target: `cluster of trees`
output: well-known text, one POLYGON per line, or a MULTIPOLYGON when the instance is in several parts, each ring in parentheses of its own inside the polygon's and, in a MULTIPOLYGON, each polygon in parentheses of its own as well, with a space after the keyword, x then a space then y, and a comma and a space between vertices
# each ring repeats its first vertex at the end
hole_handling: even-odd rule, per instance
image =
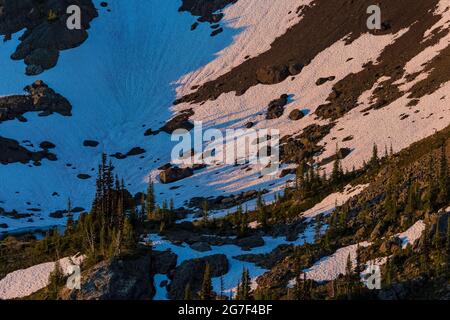
POLYGON ((450 278, 450 219, 447 218, 447 225, 444 229, 442 225, 439 228, 439 223, 427 224, 424 232, 417 248, 408 245, 408 247, 391 255, 383 266, 382 271, 383 280, 382 282, 384 287, 390 287, 393 283, 411 280, 420 277, 425 281, 437 281, 441 286, 445 286, 450 278))
POLYGON ((121 254, 122 250, 133 250, 137 243, 137 236, 136 231, 139 225, 140 220, 136 214, 134 208, 134 202, 132 197, 126 189, 123 181, 114 175, 114 168, 111 162, 107 163, 106 155, 102 155, 102 163, 99 165, 96 183, 96 192, 92 207, 90 214, 81 214, 79 219, 75 224, 71 218, 71 213, 70 203, 68 210, 69 216, 65 233, 65 237, 79 238, 81 242, 80 248, 94 261, 98 261, 106 258, 110 258, 121 254))

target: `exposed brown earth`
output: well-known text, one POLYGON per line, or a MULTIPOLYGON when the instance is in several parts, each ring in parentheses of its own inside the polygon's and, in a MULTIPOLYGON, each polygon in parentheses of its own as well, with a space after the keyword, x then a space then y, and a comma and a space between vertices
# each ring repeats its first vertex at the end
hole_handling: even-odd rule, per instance
MULTIPOLYGON (((369 31, 366 25, 367 14, 366 9, 374 3, 369 0, 354 1, 350 0, 329 1, 325 0, 317 0, 301 10, 302 20, 273 42, 269 50, 256 57, 251 58, 215 80, 205 83, 194 92, 179 99, 175 103, 187 102, 196 103, 217 99, 222 93, 235 92, 240 95, 259 83, 272 84, 280 82, 302 69, 292 67, 306 65, 321 52, 343 38, 350 44, 364 33, 371 32, 376 35, 394 34, 409 27, 409 30, 384 49, 377 61, 371 62, 364 66, 363 70, 355 74, 350 74, 336 84, 328 99, 329 103, 318 107, 316 113, 323 118, 338 118, 358 105, 357 101, 362 93, 372 88, 378 79, 383 76, 391 77, 375 91, 374 108, 380 108, 399 98, 402 94, 394 82, 403 77, 405 64, 424 49, 437 43, 450 30, 437 30, 423 42, 425 32, 438 22, 441 17, 435 14, 439 0, 426 0, 422 1, 404 0, 395 1, 381 0, 377 2, 381 7, 383 23, 382 30, 369 31)), ((411 97, 419 97, 432 92, 449 79, 448 71, 449 49, 445 49, 426 66, 426 70, 431 71, 429 78, 416 84, 410 91, 411 97)))

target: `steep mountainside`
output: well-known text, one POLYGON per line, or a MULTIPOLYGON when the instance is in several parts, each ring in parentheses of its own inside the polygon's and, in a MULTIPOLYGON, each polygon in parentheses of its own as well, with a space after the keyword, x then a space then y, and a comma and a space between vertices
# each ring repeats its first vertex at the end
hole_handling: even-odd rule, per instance
MULTIPOLYGON (((448 285, 447 260, 436 252, 445 245, 450 198, 448 174, 450 107, 450 2, 446 0, 377 0, 381 13, 381 29, 368 29, 370 0, 149 0, 145 1, 51 0, 0 0, 0 68, 4 80, 0 82, 0 237, 7 237, 0 249, 0 297, 22 297, 35 292, 39 298, 123 297, 112 291, 91 292, 92 282, 119 277, 127 267, 150 271, 153 289, 130 286, 130 298, 181 299, 187 294, 199 299, 203 274, 210 272, 214 291, 220 296, 250 297, 237 283, 251 277, 251 298, 339 298, 357 296, 384 298, 421 298, 412 294, 415 285, 427 288, 423 297, 442 298, 449 294, 433 288, 448 285), (173 149, 178 142, 171 134, 179 128, 198 134, 194 125, 202 122, 203 130, 216 129, 223 133, 230 129, 280 130, 280 169, 274 174, 261 174, 263 165, 248 163, 171 164, 173 149), (82 293, 60 292, 56 278, 52 292, 45 288, 54 263, 41 268, 46 272, 32 292, 12 287, 7 275, 16 270, 52 262, 81 252, 86 255, 82 293), (376 294, 360 287, 358 278, 370 260, 382 265, 384 289, 376 294), (68 5, 77 5, 81 11, 81 30, 67 29, 68 5), (54 227, 72 230, 62 236, 50 231, 42 241, 37 240, 54 227), (422 269, 426 253, 435 269, 422 269), (209 264, 210 256, 217 257, 217 265, 209 264), (355 273, 350 262, 358 265, 355 273), (241 274, 246 267, 251 274, 241 274), (147 253, 150 244, 155 252, 147 253)), ((206 156, 195 147, 184 154, 186 158, 206 156)), ((123 281, 131 283, 142 276, 136 272, 123 281)))

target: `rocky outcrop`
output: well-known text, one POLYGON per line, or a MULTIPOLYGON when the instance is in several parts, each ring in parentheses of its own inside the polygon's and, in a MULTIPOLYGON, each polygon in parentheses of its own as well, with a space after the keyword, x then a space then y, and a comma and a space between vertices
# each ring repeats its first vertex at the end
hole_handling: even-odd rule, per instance
POLYGON ((256 77, 258 81, 259 82, 263 84, 268 84, 267 85, 279 83, 286 79, 290 74, 289 71, 288 67, 283 65, 273 65, 269 66, 266 66, 261 68, 256 71, 256 77))
POLYGON ((68 299, 83 300, 142 300, 151 299, 155 292, 152 286, 151 265, 152 260, 150 255, 144 255, 137 258, 125 258, 115 259, 111 261, 103 261, 99 263, 82 275, 81 290, 75 290, 66 294, 68 299))
POLYGON ((0 164, 6 165, 13 163, 20 163, 25 164, 31 161, 36 165, 40 165, 40 160, 46 159, 52 161, 56 161, 57 159, 56 155, 50 152, 46 149, 40 151, 34 152, 29 150, 22 146, 16 141, 8 138, 0 137, 0 164))
POLYGON ((204 242, 196 242, 190 245, 191 250, 192 249, 199 252, 204 252, 211 251, 211 247, 208 243, 204 242))
POLYGON ((179 300, 183 298, 185 289, 188 284, 194 294, 200 290, 206 266, 208 264, 210 268, 211 277, 218 277, 226 274, 229 269, 229 264, 227 258, 224 254, 217 254, 202 258, 194 259, 185 261, 173 271, 173 278, 168 289, 168 295, 170 299, 179 300))
POLYGON ((152 250, 152 259, 151 270, 153 274, 169 274, 169 272, 175 268, 177 263, 177 255, 169 250, 165 251, 158 251, 154 250, 153 252, 152 250))
POLYGON ((234 241, 234 244, 240 247, 244 250, 250 251, 253 248, 260 247, 264 246, 265 242, 263 238, 258 235, 254 235, 252 236, 241 238, 239 238, 234 241))
POLYGON ((289 117, 290 120, 295 121, 302 119, 305 115, 304 114, 301 110, 295 109, 290 112, 289 117))
POLYGON ((242 261, 253 263, 258 266, 262 268, 268 269, 272 269, 278 263, 288 256, 293 254, 295 250, 294 251, 294 246, 290 245, 279 245, 276 249, 269 253, 265 254, 251 254, 239 255, 232 258, 242 261))
POLYGON ((274 100, 269 103, 267 112, 266 117, 267 120, 276 119, 282 116, 284 112, 284 107, 287 105, 288 101, 288 95, 284 94, 280 96, 280 98, 274 100))
MULTIPOLYGON (((367 8, 374 3, 370 0, 350 1, 343 3, 325 0, 317 0, 312 4, 303 6, 295 13, 302 18, 271 44, 270 49, 257 56, 250 58, 214 80, 204 83, 193 92, 179 99, 179 101, 200 103, 209 100, 216 100, 222 93, 234 92, 240 94, 259 84, 274 84, 283 81, 294 71, 301 70, 300 66, 306 66, 322 52, 344 38, 347 45, 368 31, 367 26, 353 17, 367 17, 367 8), (289 68, 291 64, 298 65, 300 68, 289 68), (323 21, 328 21, 326 28, 323 21)), ((382 76, 390 77, 377 91, 375 105, 386 105, 404 95, 398 86, 405 73, 405 67, 408 61, 419 54, 427 47, 435 45, 445 36, 446 32, 438 33, 429 41, 425 41, 427 32, 443 18, 443 13, 435 14, 439 0, 416 1, 412 7, 409 0, 399 0, 394 3, 390 1, 381 1, 379 4, 383 13, 382 29, 370 31, 376 35, 395 34, 402 30, 408 30, 405 34, 397 38, 392 45, 386 47, 377 59, 364 65, 360 71, 352 73, 341 79, 335 85, 335 89, 329 97, 330 103, 316 109, 316 114, 321 117, 335 119, 340 117, 358 105, 358 99, 362 94, 373 87, 382 76)), ((427 65, 424 72, 430 74, 409 90, 413 98, 420 98, 435 91, 449 80, 450 74, 441 70, 448 70, 450 48, 446 48, 427 65)), ((417 77, 420 73, 410 76, 417 77)))
POLYGON ((142 155, 143 154, 147 151, 140 147, 135 147, 131 149, 125 154, 118 152, 115 153, 110 156, 113 157, 119 160, 122 160, 132 156, 142 155))
POLYGON ((282 138, 280 142, 280 155, 282 162, 289 163, 300 163, 304 160, 312 157, 323 150, 323 146, 320 146, 319 143, 330 131, 334 126, 334 122, 323 126, 315 124, 309 126, 304 129, 301 134, 294 136, 287 136, 282 138))
POLYGON ((189 11, 192 15, 201 17, 197 20, 200 22, 218 23, 223 17, 223 13, 216 13, 220 10, 231 4, 235 3, 239 0, 182 0, 182 4, 178 11, 182 12, 189 11))
POLYGON ((48 69, 53 68, 57 63, 60 51, 77 47, 83 43, 87 38, 88 34, 86 30, 90 28, 90 23, 98 14, 91 0, 62 0, 58 1, 48 0, 22 0, 20 1, 1 1, 0 6, 0 34, 5 36, 5 39, 9 39, 13 33, 26 29, 23 35, 19 38, 21 42, 10 57, 15 60, 24 60, 26 66, 26 74, 31 75, 37 75, 48 69), (81 30, 70 30, 67 26, 67 21, 69 17, 67 13, 67 8, 71 5, 77 5, 81 10, 81 30))
POLYGON ((23 89, 28 94, 20 95, 16 95, 0 97, 0 123, 9 120, 18 119, 22 121, 26 121, 23 115, 28 112, 39 112, 39 116, 47 116, 56 113, 66 116, 71 116, 72 107, 68 100, 50 88, 43 81, 38 80, 23 89))
POLYGON ((194 172, 192 168, 187 168, 171 167, 164 170, 160 173, 160 180, 163 184, 167 184, 175 182, 186 178, 191 176, 195 173, 194 172))

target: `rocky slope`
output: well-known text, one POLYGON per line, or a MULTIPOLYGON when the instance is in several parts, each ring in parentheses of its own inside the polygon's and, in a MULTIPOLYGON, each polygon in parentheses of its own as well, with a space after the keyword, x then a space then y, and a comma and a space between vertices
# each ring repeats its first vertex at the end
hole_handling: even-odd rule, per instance
MULTIPOLYGON (((171 249, 178 259, 169 258, 151 274, 141 275, 141 271, 153 268, 147 259, 130 262, 131 276, 124 279, 125 294, 109 283, 130 270, 119 262, 102 262, 91 269, 85 285, 86 292, 73 298, 147 298, 153 296, 180 299, 190 279, 193 291, 199 290, 207 257, 214 256, 221 264, 213 270, 215 291, 223 274, 227 294, 235 290, 243 266, 250 268, 256 284, 275 289, 279 297, 285 297, 291 279, 323 257, 344 259, 335 252, 353 252, 355 244, 403 233, 418 220, 428 221, 423 209, 405 218, 401 211, 393 221, 385 217, 385 203, 393 165, 403 171, 396 183, 399 203, 407 202, 412 180, 425 195, 431 166, 426 157, 439 158, 440 150, 435 139, 448 134, 450 87, 450 4, 444 0, 421 0, 377 1, 382 13, 381 30, 369 30, 366 25, 369 0, 277 0, 239 0, 109 1, 0 0, 0 33, 6 41, 0 46, 0 67, 7 80, 0 82, 0 125, 0 226, 2 233, 66 224, 68 197, 77 207, 75 219, 91 205, 96 189, 94 178, 102 152, 113 158, 115 170, 138 205, 150 180, 154 182, 156 199, 161 208, 168 207, 180 224, 168 227, 149 223, 144 227, 157 250, 171 249), (201 121, 205 129, 273 129, 281 131, 281 168, 276 175, 261 175, 259 166, 251 164, 171 165, 172 133, 179 128, 193 131, 195 121, 201 121), (320 223, 324 229, 333 225, 328 219, 340 200, 348 212, 347 228, 325 248, 319 248, 320 223), (307 177, 319 185, 314 196, 290 199, 289 190, 298 184, 298 168, 308 170, 307 177), (82 30, 67 30, 67 5, 76 3, 82 10, 82 30), (259 221, 261 202, 270 205, 269 228, 259 221), (376 169, 369 164, 375 144, 380 157, 383 152, 396 154, 384 157, 376 169), (205 206, 214 219, 212 226, 202 227, 205 206), (337 183, 333 173, 337 160, 342 168, 343 180, 337 183), (154 288, 142 287, 136 281, 156 282, 154 288), (91 288, 97 280, 103 284, 98 293, 91 288), (431 143, 434 151, 424 150, 425 143, 431 143), (237 213, 248 210, 245 220, 237 213), (26 94, 16 93, 25 86, 26 94)), ((367 248, 366 258, 381 258, 367 248)), ((386 242, 383 249, 400 245, 386 242)), ((324 287, 314 287, 322 295, 324 287)), ((197 151, 188 149, 186 157, 197 151)))

